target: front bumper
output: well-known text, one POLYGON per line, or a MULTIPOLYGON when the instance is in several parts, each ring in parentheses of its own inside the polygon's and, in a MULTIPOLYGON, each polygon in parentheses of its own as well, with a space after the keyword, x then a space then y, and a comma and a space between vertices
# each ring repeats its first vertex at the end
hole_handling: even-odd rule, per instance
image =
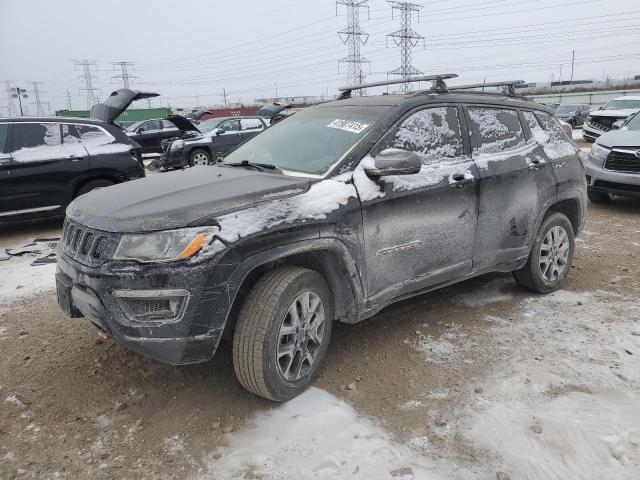
POLYGON ((591 191, 606 193, 611 193, 615 195, 627 196, 640 197, 640 174, 630 173, 608 170, 604 168, 605 159, 599 160, 594 159, 589 153, 587 160, 586 172, 587 180, 587 188, 591 191))
POLYGON ((582 132, 584 140, 594 141, 600 136, 606 132, 595 128, 589 125, 587 121, 583 125, 582 132))
POLYGON ((96 268, 83 265, 59 250, 56 279, 59 305, 69 317, 74 318, 85 316, 97 328, 114 339, 118 343, 139 353, 169 364, 186 364, 207 361, 214 355, 223 332, 230 307, 226 281, 237 264, 233 262, 219 262, 214 259, 195 265, 174 266, 108 263, 96 268), (146 318, 135 315, 140 306, 155 311, 161 308, 166 298, 172 298, 176 307, 172 318, 146 318), (167 292, 170 297, 162 297, 167 292))

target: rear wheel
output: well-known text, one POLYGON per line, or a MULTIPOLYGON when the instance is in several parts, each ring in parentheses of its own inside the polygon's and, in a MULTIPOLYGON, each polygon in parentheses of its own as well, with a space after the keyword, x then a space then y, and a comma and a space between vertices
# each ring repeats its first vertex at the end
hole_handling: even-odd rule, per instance
POLYGON ((563 284, 568 276, 573 259, 575 239, 572 225, 568 218, 562 213, 556 212, 548 216, 543 222, 538 232, 526 264, 523 268, 513 272, 516 281, 526 289, 539 293, 548 293, 559 289, 563 284))
POLYGON ((107 187, 115 184, 114 182, 104 179, 97 179, 89 181, 81 186, 77 191, 75 197, 85 194, 95 189, 100 188, 107 187))
POLYGON ((326 355, 331 333, 333 312, 331 294, 322 276, 314 271, 299 267, 287 266, 269 272, 258 281, 249 293, 239 313, 233 340, 233 361, 236 374, 242 386, 254 394, 276 401, 286 401, 302 393, 309 385, 317 373, 326 355))
POLYGON ((208 165, 211 163, 211 159, 210 154, 205 150, 201 149, 197 149, 190 153, 189 162, 189 166, 204 165, 208 165))
POLYGON ((612 202, 612 195, 607 192, 600 192, 588 190, 587 193, 588 198, 591 202, 599 204, 604 204, 612 202))

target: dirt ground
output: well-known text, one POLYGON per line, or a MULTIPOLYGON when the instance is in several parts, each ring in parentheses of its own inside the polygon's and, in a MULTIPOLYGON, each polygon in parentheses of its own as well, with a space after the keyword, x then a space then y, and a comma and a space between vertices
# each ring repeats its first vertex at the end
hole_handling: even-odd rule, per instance
MULTIPOLYGON (((564 295, 551 300, 520 290, 509 275, 490 275, 396 304, 369 320, 353 326, 336 326, 327 361, 315 386, 350 404, 357 413, 381 426, 398 445, 407 445, 444 478, 496 478, 497 472, 505 478, 640 478, 640 430, 626 431, 620 447, 582 476, 579 451, 574 466, 564 458, 543 468, 550 454, 542 449, 534 466, 522 464, 530 444, 545 432, 558 431, 550 443, 562 438, 561 414, 550 420, 544 416, 570 398, 577 412, 586 407, 581 402, 595 402, 600 391, 608 395, 625 392, 626 398, 639 399, 640 379, 624 355, 636 362, 640 352, 638 321, 640 284, 640 201, 620 199, 608 206, 589 204, 587 229, 579 238, 574 264, 564 295), (534 395, 505 387, 536 385, 537 372, 549 372, 534 395), (532 423, 511 436, 509 423, 522 413, 532 423), (612 330, 620 343, 606 350, 612 330), (544 317, 545 325, 534 323, 544 317)), ((217 470, 234 435, 251 430, 255 415, 280 408, 245 392, 234 377, 229 343, 223 344, 211 363, 173 368, 140 356, 110 342, 101 342, 87 320, 70 320, 59 311, 53 290, 47 290, 10 301, 0 299, 0 478, 128 479, 239 478, 273 478, 256 468, 217 470)), ((57 223, 2 228, 0 247, 15 245, 33 236, 54 234, 60 227, 57 223)), ((414 469, 408 467, 380 473, 380 478, 414 478, 414 469)))

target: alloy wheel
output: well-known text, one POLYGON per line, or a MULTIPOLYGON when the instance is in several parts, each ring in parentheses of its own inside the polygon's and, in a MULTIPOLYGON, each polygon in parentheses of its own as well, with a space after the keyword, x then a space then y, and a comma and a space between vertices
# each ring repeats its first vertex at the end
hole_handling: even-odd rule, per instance
POLYGON ((198 152, 193 157, 193 164, 196 165, 208 165, 209 161, 209 160, 208 156, 204 153, 198 152))
POLYGON ((554 282, 563 276, 568 267, 568 261, 570 249, 569 237, 566 230, 560 226, 554 226, 546 234, 540 248, 539 263, 541 276, 548 282, 554 282))

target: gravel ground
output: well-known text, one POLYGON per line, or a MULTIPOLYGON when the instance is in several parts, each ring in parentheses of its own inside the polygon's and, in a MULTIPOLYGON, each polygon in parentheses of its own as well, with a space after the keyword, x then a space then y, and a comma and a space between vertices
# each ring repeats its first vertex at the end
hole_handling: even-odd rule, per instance
MULTIPOLYGON (((608 206, 590 205, 586 230, 579 238, 573 268, 566 289, 549 296, 535 296, 518 288, 510 275, 488 275, 394 305, 368 321, 335 329, 326 364, 312 391, 280 407, 244 392, 234 377, 230 345, 224 343, 211 363, 174 368, 137 355, 115 344, 100 341, 87 321, 64 318, 47 281, 21 294, 0 299, 0 478, 146 479, 165 478, 319 478, 568 479, 640 479, 640 322, 640 202, 621 199, 608 206)), ((33 237, 56 234, 59 223, 4 228, 0 236, 0 248, 18 245, 33 237)), ((0 262, 0 285, 8 285, 8 267, 0 262)))

